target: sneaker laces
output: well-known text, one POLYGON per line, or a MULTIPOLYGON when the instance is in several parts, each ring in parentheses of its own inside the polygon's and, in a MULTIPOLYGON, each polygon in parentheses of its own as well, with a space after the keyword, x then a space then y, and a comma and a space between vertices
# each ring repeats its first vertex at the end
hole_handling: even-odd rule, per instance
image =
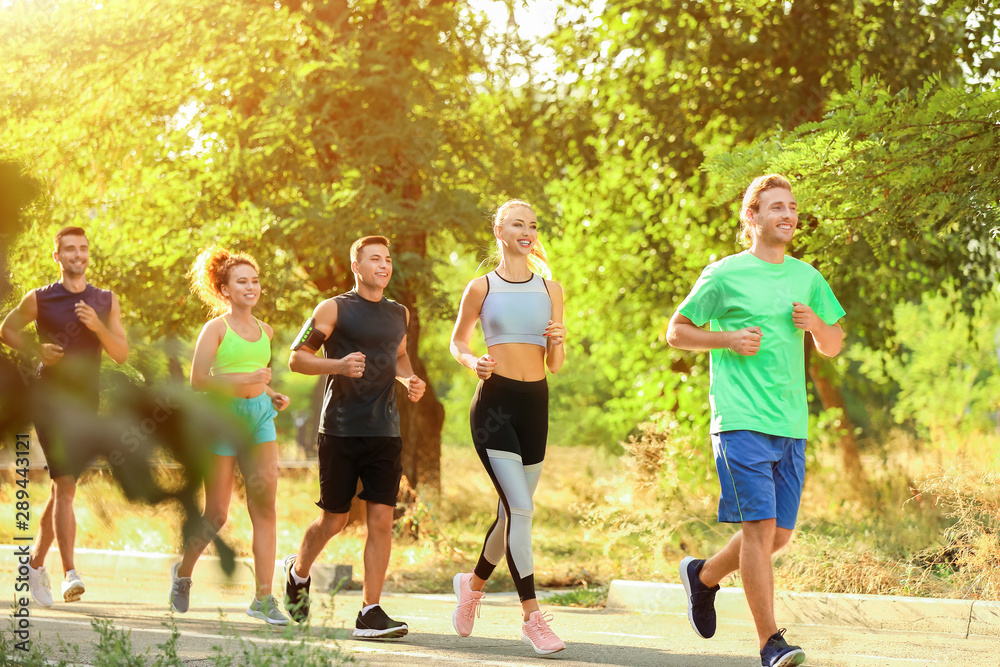
POLYGON ((483 596, 475 597, 471 595, 468 599, 460 603, 459 608, 460 613, 466 617, 470 618, 474 616, 480 619, 481 607, 480 603, 483 596))
POLYGON ((173 583, 173 589, 176 594, 185 595, 189 593, 192 583, 191 578, 177 576, 173 583))
POLYGON ((539 632, 543 638, 554 637, 552 638, 557 638, 555 634, 550 628, 549 623, 554 618, 552 614, 548 612, 543 613, 539 612, 535 617, 535 624, 539 632))
POLYGON ((46 589, 51 589, 50 579, 48 573, 43 566, 38 570, 39 574, 39 581, 42 587, 46 589))

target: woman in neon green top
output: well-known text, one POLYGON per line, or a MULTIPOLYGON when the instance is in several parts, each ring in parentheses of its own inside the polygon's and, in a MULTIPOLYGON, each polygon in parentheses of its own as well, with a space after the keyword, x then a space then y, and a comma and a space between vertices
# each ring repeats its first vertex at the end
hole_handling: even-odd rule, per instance
POLYGON ((246 613, 276 626, 289 623, 271 593, 276 547, 276 520, 277 450, 274 417, 289 405, 289 397, 271 390, 270 347, 273 329, 253 317, 251 311, 261 294, 257 263, 245 253, 233 254, 222 248, 209 248, 200 254, 190 273, 193 291, 211 308, 215 317, 205 324, 196 343, 190 381, 193 389, 225 394, 236 419, 251 436, 249 449, 242 443, 208 443, 214 455, 212 469, 206 477, 206 499, 203 523, 208 529, 199 532, 186 543, 182 562, 173 565, 170 603, 175 611, 183 613, 188 609, 192 573, 196 562, 212 537, 227 520, 237 460, 246 483, 248 509, 253 526, 253 550, 257 593, 246 613))

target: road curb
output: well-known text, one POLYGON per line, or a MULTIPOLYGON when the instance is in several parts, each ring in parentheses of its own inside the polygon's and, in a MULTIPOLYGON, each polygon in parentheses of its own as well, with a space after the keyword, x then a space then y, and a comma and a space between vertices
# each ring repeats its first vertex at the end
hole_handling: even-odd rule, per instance
MULTIPOLYGON (((180 560, 180 555, 88 549, 76 549, 74 553, 77 569, 85 579, 88 573, 104 575, 123 581, 154 578, 163 580, 168 589, 172 565, 180 560)), ((223 571, 220 558, 213 556, 204 556, 199 559, 194 575, 200 585, 252 585, 254 581, 253 560, 248 558, 236 558, 234 572, 229 576, 223 571)), ((315 563, 310 572, 313 590, 325 592, 333 590, 337 582, 346 578, 345 588, 350 588, 352 566, 315 563)), ((5 575, 16 572, 19 565, 18 555, 25 545, 0 545, 0 569, 5 575)), ((52 548, 46 558, 47 568, 54 586, 58 585, 61 569, 57 548, 52 548)), ((277 560, 275 564, 275 582, 280 585, 283 577, 283 561, 277 560)), ((283 591, 283 584, 274 589, 283 591)))
MULTIPOLYGON (((778 592, 775 601, 775 615, 780 623, 855 627, 867 629, 1000 637, 1000 602, 844 594, 778 592)), ((621 611, 640 611, 687 616, 687 598, 682 585, 618 580, 613 580, 609 588, 606 608, 621 611)), ((716 611, 721 620, 753 621, 742 588, 722 588, 716 596, 716 611)))

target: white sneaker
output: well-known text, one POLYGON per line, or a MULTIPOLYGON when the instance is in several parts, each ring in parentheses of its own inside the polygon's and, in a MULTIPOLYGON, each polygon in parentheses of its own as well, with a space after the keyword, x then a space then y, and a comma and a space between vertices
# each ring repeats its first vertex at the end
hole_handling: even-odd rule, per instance
POLYGON ((65 602, 71 602, 79 600, 85 591, 85 587, 81 578, 74 569, 67 572, 61 586, 63 597, 65 602))
POLYGON ((28 568, 28 582, 30 591, 33 599, 38 605, 46 607, 51 607, 53 603, 49 576, 43 565, 37 569, 33 568, 29 565, 28 568))

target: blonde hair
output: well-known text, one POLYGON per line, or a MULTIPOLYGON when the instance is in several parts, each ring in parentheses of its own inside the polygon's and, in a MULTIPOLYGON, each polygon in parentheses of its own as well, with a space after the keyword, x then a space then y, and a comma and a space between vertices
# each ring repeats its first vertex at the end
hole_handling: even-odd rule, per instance
POLYGON ((767 174, 754 179, 747 188, 744 194, 740 211, 741 228, 739 235, 740 244, 749 249, 753 244, 753 227, 749 219, 749 214, 752 210, 755 213, 759 212, 760 197, 762 193, 770 189, 781 188, 791 191, 791 184, 785 177, 779 174, 767 174))
MULTIPOLYGON (((528 263, 530 270, 546 279, 552 279, 552 273, 548 263, 547 252, 539 239, 533 245, 531 253, 528 257, 528 263)), ((519 206, 525 207, 534 212, 532 205, 526 201, 519 199, 512 199, 505 202, 498 207, 491 221, 491 227, 501 226, 512 208, 519 206)), ((502 244, 500 239, 496 239, 496 244, 491 254, 485 262, 498 267, 502 260, 502 244)))
POLYGON ((209 307, 213 317, 226 313, 230 307, 230 301, 222 294, 221 287, 227 283, 233 269, 238 265, 245 264, 250 266, 259 273, 258 265, 251 255, 241 252, 233 253, 218 246, 213 246, 206 249, 199 254, 187 275, 190 279, 192 291, 209 307))

